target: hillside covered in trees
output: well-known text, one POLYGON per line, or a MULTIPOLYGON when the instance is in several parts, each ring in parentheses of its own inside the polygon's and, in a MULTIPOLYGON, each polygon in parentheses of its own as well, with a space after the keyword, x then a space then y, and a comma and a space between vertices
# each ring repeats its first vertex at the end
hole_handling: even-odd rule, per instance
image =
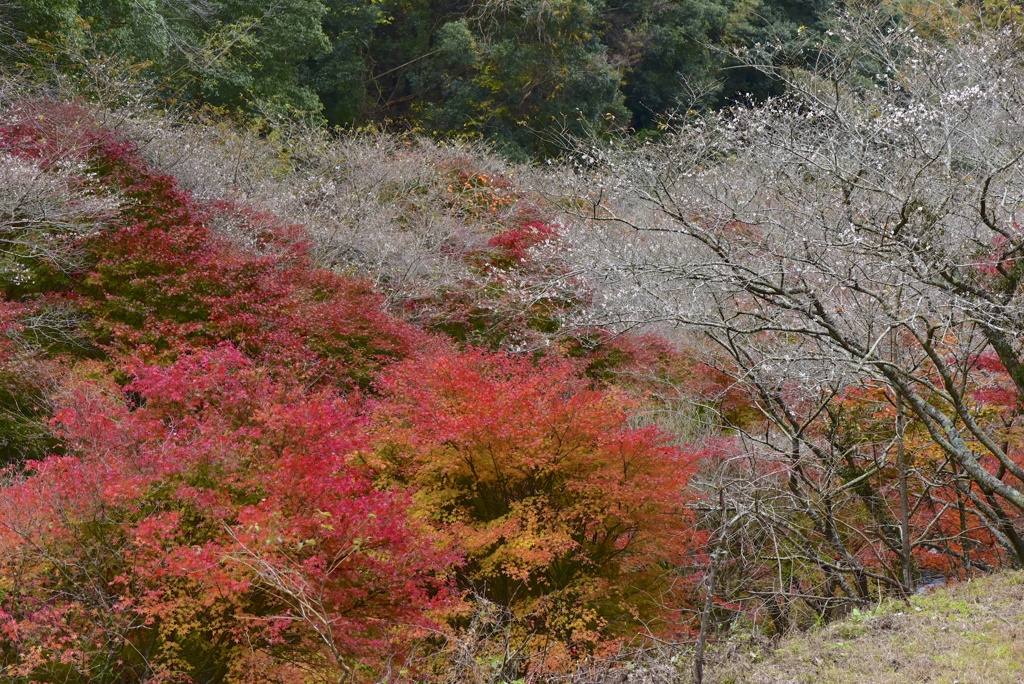
POLYGON ((693 0, 468 2, 430 2, 311 0, 20 0, 0 8, 7 24, 6 41, 30 46, 19 58, 64 69, 77 59, 116 56, 120 66, 143 77, 168 101, 205 104, 247 114, 273 112, 301 113, 344 127, 383 123, 432 135, 453 135, 487 139, 508 155, 524 160, 536 155, 557 155, 566 136, 620 129, 652 129, 663 116, 678 109, 741 98, 750 90, 763 95, 775 91, 774 81, 740 65, 733 52, 756 42, 784 42, 792 59, 799 59, 807 37, 817 34, 826 0, 693 0))
MULTIPOLYGON (((1024 340, 1021 208, 1024 204, 1024 42, 1016 7, 875 2, 837 7, 744 3, 394 5, 388 2, 24 1, 5 4, 0 84, 0 680, 19 683, 600 682, 773 681, 837 655, 791 634, 847 618, 825 636, 926 604, 905 602, 922 587, 968 580, 1019 589, 1019 576, 973 580, 1024 565, 1024 340), (769 656, 776 644, 808 643, 814 658, 769 656)), ((996 643, 985 681, 1015 681, 996 643)), ((984 639, 1003 639, 1017 627, 993 624, 984 639)))

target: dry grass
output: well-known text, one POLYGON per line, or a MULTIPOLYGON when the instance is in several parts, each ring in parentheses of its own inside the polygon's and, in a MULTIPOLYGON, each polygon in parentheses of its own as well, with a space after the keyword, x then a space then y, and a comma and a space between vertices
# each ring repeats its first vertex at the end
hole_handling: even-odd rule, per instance
MULTIPOLYGON (((734 635, 717 641, 710 650, 704 683, 714 684, 1024 684, 1024 572, 1004 572, 913 597, 909 602, 893 600, 824 627, 790 635, 777 642, 763 637, 734 635)), ((599 663, 581 662, 575 672, 543 681, 566 684, 693 684, 692 647, 649 642, 642 648, 599 663)), ((446 682, 506 682, 501 678, 467 677, 464 670, 453 674, 446 682)))
POLYGON ((1007 684, 1024 682, 1024 572, 1001 574, 965 582, 931 594, 914 596, 909 602, 888 602, 867 613, 858 613, 828 627, 784 639, 775 651, 764 655, 756 649, 738 653, 715 669, 707 680, 716 684, 761 684, 765 683, 822 684, 1007 684))

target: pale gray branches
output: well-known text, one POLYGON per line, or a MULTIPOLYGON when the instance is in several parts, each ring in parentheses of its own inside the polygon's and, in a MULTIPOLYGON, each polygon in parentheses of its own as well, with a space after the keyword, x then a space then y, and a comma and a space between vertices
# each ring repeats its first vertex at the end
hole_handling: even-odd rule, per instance
MULTIPOLYGON (((719 350, 710 359, 742 386, 769 429, 730 425, 742 438, 742 453, 751 465, 743 477, 723 473, 728 510, 739 511, 780 559, 776 597, 784 595, 795 557, 828 580, 822 599, 834 594, 865 600, 871 587, 912 589, 910 550, 938 549, 969 569, 969 542, 953 547, 940 521, 959 509, 964 537, 968 518, 981 520, 1011 563, 1024 563, 1020 523, 1024 507, 1024 460, 1013 432, 1024 395, 1023 231, 1018 223, 1024 202, 1024 59, 1021 35, 1011 28, 994 30, 950 9, 937 24, 914 23, 883 8, 859 8, 838 18, 808 70, 772 69, 788 85, 785 97, 677 122, 664 142, 625 149, 586 148, 576 194, 588 197, 587 210, 579 212, 570 256, 598 290, 589 321, 622 327, 665 322, 704 334, 719 350), (897 504, 893 471, 905 458, 902 419, 934 450, 928 465, 899 469, 901 479, 913 476, 923 505, 897 504), (855 435, 846 416, 850 397, 871 394, 887 424, 855 435), (1005 367, 1005 390, 1016 397, 993 420, 979 394, 998 385, 1005 367), (912 515, 918 521, 912 540, 904 541, 912 515), (764 474, 755 487, 749 473, 764 474)), ((773 62, 750 53, 753 65, 773 62)))

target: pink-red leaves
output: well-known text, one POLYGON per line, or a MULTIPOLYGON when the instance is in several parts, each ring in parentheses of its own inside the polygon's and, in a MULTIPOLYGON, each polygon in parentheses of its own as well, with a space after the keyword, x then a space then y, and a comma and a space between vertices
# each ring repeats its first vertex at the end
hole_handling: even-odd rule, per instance
MULTIPOLYGON (((59 595, 75 634, 91 622, 106 647, 118 651, 159 643, 145 667, 166 666, 195 676, 198 658, 215 658, 229 667, 239 638, 272 655, 284 644, 304 644, 305 658, 327 658, 339 668, 376 657, 401 624, 416 625, 444 587, 432 578, 451 561, 431 532, 408 519, 408 496, 400 491, 379 491, 353 456, 365 443, 357 402, 326 390, 309 393, 293 381, 277 381, 229 345, 184 355, 170 367, 158 368, 135 362, 131 388, 142 407, 133 411, 114 393, 89 384, 68 391, 68 404, 55 418, 71 456, 47 458, 5 488, 0 518, 4 551, 0 576, 27 572, 25 584, 5 598, 8 627, 28 636, 6 647, 29 667, 32 649, 56 649, 43 615, 25 606, 47 604, 59 595), (193 630, 205 635, 206 647, 188 645, 193 630), (55 561, 64 569, 56 576, 47 569, 55 561), (100 577, 90 570, 98 563, 105 569, 100 577)), ((92 664, 81 664, 80 675, 90 676, 92 664)))

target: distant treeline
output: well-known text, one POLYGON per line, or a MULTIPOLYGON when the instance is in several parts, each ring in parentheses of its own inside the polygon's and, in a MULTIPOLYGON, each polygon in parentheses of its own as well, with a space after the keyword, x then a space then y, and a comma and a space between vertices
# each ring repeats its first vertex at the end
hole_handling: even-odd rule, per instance
POLYGON ((665 115, 679 108, 717 106, 751 93, 758 97, 772 92, 773 82, 753 70, 740 67, 733 54, 748 46, 769 43, 781 46, 786 57, 798 60, 801 46, 817 36, 830 0, 417 0, 15 0, 0 7, 6 61, 28 63, 104 55, 131 65, 159 84, 161 95, 170 102, 209 105, 244 112, 307 111, 334 125, 349 127, 381 122, 430 134, 484 138, 511 157, 526 158, 556 154, 563 137, 620 129, 651 132, 665 115))

